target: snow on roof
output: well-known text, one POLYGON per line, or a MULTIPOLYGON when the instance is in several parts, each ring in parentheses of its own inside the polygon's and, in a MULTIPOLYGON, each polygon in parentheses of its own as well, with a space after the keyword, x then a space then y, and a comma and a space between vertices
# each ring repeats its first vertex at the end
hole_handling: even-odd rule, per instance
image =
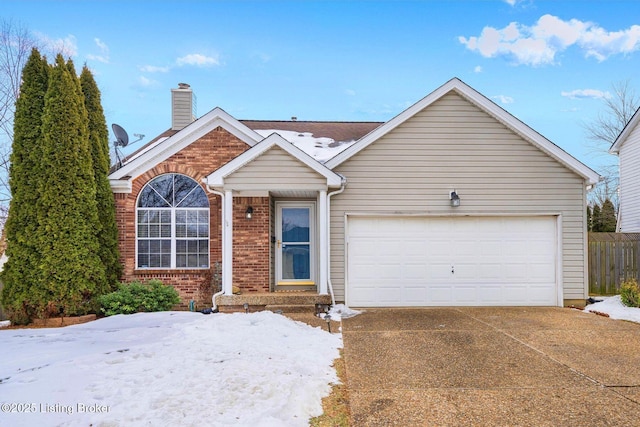
POLYGON ((316 137, 310 132, 300 132, 287 130, 269 129, 255 129, 256 132, 266 138, 269 135, 276 133, 318 161, 323 163, 341 152, 356 142, 355 140, 347 141, 337 141, 328 137, 316 137))

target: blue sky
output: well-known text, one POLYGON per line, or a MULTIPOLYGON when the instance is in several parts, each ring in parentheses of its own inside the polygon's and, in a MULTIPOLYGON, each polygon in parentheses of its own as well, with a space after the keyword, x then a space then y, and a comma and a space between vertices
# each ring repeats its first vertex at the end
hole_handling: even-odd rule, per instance
POLYGON ((294 115, 300 120, 387 121, 453 77, 460 78, 593 169, 606 160, 591 156, 581 122, 591 122, 602 109, 603 98, 609 94, 613 83, 629 79, 631 87, 640 93, 640 1, 553 1, 531 0, 441 1, 304 1, 291 2, 259 1, 26 1, 4 0, 1 16, 23 24, 48 46, 63 47, 79 68, 84 62, 93 70, 101 92, 108 124, 116 122, 132 133, 146 134, 145 142, 170 127, 170 90, 180 82, 189 83, 196 94, 198 117, 218 106, 240 119, 287 120, 294 115))

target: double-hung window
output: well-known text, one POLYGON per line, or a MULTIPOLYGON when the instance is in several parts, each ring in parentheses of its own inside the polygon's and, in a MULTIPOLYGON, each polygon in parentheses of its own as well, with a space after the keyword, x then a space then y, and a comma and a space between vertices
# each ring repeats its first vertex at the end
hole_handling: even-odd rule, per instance
POLYGON ((184 268, 209 268, 209 202, 205 192, 197 182, 187 176, 179 174, 166 174, 155 178, 144 187, 140 194, 137 205, 136 239, 137 243, 137 268, 163 269, 184 268))

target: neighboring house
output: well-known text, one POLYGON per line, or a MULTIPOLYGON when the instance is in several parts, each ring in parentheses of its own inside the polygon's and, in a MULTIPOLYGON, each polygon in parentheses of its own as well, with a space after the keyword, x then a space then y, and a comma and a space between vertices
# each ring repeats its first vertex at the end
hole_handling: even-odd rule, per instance
POLYGON ((615 141, 609 151, 619 157, 619 209, 617 227, 617 232, 634 233, 640 233, 640 120, 640 108, 635 113, 615 141))
POLYGON ((557 306, 584 300, 587 296, 586 255, 586 192, 599 178, 596 173, 460 80, 453 79, 386 123, 242 121, 217 108, 197 119, 192 118, 192 92, 187 84, 172 90, 173 128, 127 158, 110 176, 116 203, 125 280, 157 278, 176 287, 185 302, 191 299, 207 302, 220 265, 222 294, 215 300, 222 305, 260 304, 252 296, 277 295, 293 300, 300 292, 325 297, 333 291, 336 301, 355 307, 393 306, 528 305, 557 306), (235 286, 242 295, 231 296, 235 286))

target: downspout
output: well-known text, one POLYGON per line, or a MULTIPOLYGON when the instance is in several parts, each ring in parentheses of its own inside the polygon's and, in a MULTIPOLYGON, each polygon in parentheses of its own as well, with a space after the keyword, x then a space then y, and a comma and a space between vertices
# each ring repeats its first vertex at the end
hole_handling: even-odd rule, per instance
MULTIPOLYGON (((225 242, 224 236, 226 231, 225 222, 225 211, 222 207, 224 204, 224 197, 225 199, 224 193, 215 190, 210 187, 208 183, 205 183, 207 191, 213 194, 221 196, 221 207, 222 237, 222 242, 225 242)), ((221 282, 221 289, 219 292, 212 294, 212 312, 217 312, 218 310, 216 303, 216 298, 224 293, 224 286, 221 282)), ((222 250, 222 256, 225 257, 224 250, 222 250)))
POLYGON ((331 279, 331 247, 330 243, 331 227, 331 217, 330 198, 335 195, 342 193, 346 189, 347 179, 343 176, 339 174, 341 178, 341 188, 333 192, 327 194, 327 252, 327 281, 332 301, 332 305, 335 306, 336 305, 335 296, 331 279))
POLYGON ((618 210, 616 218, 616 232, 620 233, 622 231, 621 228, 621 208, 622 204, 620 202, 620 187, 618 184, 617 193, 617 197, 618 203, 617 210, 618 210))

